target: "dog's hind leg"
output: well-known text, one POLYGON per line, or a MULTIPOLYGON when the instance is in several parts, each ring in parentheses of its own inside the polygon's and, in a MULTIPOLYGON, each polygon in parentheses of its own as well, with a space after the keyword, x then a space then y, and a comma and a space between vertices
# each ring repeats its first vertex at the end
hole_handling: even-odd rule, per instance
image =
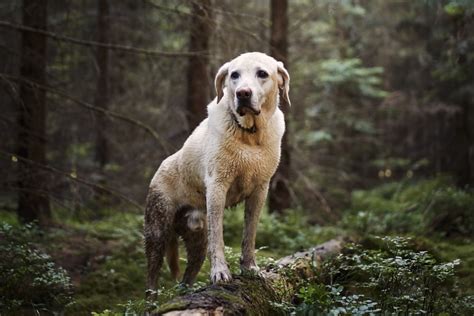
POLYGON ((204 228, 198 231, 188 231, 183 237, 187 254, 187 265, 184 273, 182 282, 189 285, 192 285, 204 262, 206 257, 207 247, 207 230, 205 226, 204 228))
POLYGON ((180 272, 179 263, 179 257, 178 238, 177 236, 174 232, 170 237, 166 249, 166 257, 168 265, 170 269, 171 274, 174 280, 178 280, 180 272))
POLYGON ((147 261, 147 290, 156 290, 158 278, 165 254, 167 245, 172 232, 172 226, 174 213, 172 205, 167 200, 164 195, 155 189, 150 188, 147 198, 147 205, 145 211, 144 236, 145 242, 145 250, 147 261))

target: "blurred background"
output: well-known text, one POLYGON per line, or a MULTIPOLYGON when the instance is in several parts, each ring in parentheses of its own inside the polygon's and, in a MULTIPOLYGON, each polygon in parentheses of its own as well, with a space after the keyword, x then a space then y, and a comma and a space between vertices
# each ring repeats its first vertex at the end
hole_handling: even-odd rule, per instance
MULTIPOLYGON (((10 281, 2 282, 3 311, 28 310, 44 311, 61 310, 77 313, 127 307, 142 296, 145 265, 141 243, 142 215, 148 184, 162 160, 180 148, 187 137, 206 115, 206 105, 215 97, 213 78, 221 64, 246 51, 262 51, 284 62, 291 75, 291 108, 284 108, 288 127, 283 146, 282 161, 272 184, 257 243, 265 257, 288 254, 336 236, 358 239, 376 234, 410 236, 445 261, 464 256, 460 275, 465 277, 461 289, 468 294, 473 292, 474 250, 470 245, 474 231, 474 18, 474 2, 467 0, 384 1, 380 0, 273 0, 269 1, 159 0, 65 0, 4 1, 0 5, 0 208, 3 278, 10 281), (40 270, 17 275, 5 272, 19 264, 15 259, 33 260, 38 254, 49 258, 27 264, 40 270), (35 288, 25 275, 38 273, 62 280, 35 288), (58 267, 46 273, 43 267, 52 261, 58 267)), ((241 209, 226 214, 226 244, 238 249, 241 227, 241 209)))

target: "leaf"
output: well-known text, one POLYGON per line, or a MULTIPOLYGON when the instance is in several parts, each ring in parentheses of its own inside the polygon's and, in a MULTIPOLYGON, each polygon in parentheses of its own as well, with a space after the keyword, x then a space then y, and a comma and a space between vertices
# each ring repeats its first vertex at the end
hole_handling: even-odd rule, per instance
POLYGON ((313 131, 308 133, 305 138, 308 144, 313 145, 317 143, 325 141, 329 142, 333 140, 333 138, 331 134, 329 132, 321 130, 317 130, 319 131, 313 131))
POLYGON ((464 14, 465 12, 465 10, 463 6, 456 2, 451 2, 444 6, 444 10, 448 15, 453 16, 459 16, 464 14))

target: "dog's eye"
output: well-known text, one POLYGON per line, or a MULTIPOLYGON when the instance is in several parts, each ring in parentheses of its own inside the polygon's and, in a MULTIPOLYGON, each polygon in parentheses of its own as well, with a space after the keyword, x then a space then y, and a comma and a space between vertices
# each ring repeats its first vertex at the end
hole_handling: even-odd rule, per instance
POLYGON ((233 79, 237 79, 241 76, 240 75, 238 72, 234 71, 235 72, 232 72, 230 76, 232 80, 233 79))
POLYGON ((257 77, 260 78, 264 79, 268 77, 269 76, 267 72, 262 70, 258 70, 260 71, 257 71, 257 77))

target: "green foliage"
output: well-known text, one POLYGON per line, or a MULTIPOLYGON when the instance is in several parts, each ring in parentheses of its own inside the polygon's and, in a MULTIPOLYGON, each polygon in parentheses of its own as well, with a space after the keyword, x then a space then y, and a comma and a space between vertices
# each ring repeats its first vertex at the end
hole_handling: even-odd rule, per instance
POLYGON ((319 72, 318 80, 327 88, 341 88, 349 93, 359 95, 364 97, 381 98, 387 96, 387 92, 383 90, 380 86, 382 82, 380 76, 383 72, 383 68, 379 67, 363 67, 361 59, 356 58, 351 58, 347 59, 328 59, 321 62, 319 66, 319 72))
POLYGON ((303 302, 293 309, 297 315, 307 315, 313 313, 327 315, 373 315, 378 313, 381 311, 377 306, 378 304, 369 299, 365 299, 363 295, 351 294, 353 295, 344 295, 342 286, 325 285, 316 283, 312 283, 302 287, 297 295, 303 302))
POLYGON ((453 0, 455 1, 450 1, 444 6, 444 10, 448 15, 453 16, 459 16, 471 14, 474 12, 474 3, 470 0, 453 0))
POLYGON ((380 234, 392 232, 397 233, 417 233, 462 236, 472 236, 474 232, 474 193, 470 189, 463 190, 452 186, 448 178, 439 177, 433 179, 414 182, 406 181, 387 183, 373 189, 364 191, 362 190, 354 191, 352 195, 352 203, 351 207, 353 211, 348 213, 343 220, 343 224, 348 228, 358 231, 359 233, 380 234))
MULTIPOLYGON (((257 231, 256 247, 264 249, 271 252, 283 255, 308 248, 341 234, 341 231, 334 227, 327 227, 311 226, 307 224, 307 220, 302 211, 293 210, 283 217, 263 211, 261 216, 257 231)), ((240 245, 242 236, 244 208, 240 206, 233 210, 229 210, 224 213, 224 237, 227 245, 231 245, 235 246, 240 245)))
POLYGON ((143 216, 131 214, 118 213, 103 220, 84 222, 71 222, 72 227, 84 231, 89 235, 100 240, 103 248, 104 253, 99 257, 97 265, 84 276, 78 289, 76 303, 67 310, 70 312, 77 312, 83 310, 101 310, 106 307, 110 308, 133 298, 133 300, 144 297, 144 291, 146 264, 144 255, 142 231, 143 223, 143 216))
POLYGON ((301 140, 305 141, 307 145, 313 145, 317 144, 321 142, 329 142, 333 141, 333 139, 332 135, 328 132, 323 130, 313 130, 315 131, 310 131, 306 133, 298 135, 301 139, 301 140))
POLYGON ((435 254, 437 258, 444 260, 452 261, 457 259, 461 259, 461 263, 458 270, 458 274, 460 278, 459 283, 460 287, 470 295, 474 295, 474 256, 471 255, 474 253, 474 243, 469 239, 457 241, 450 240, 444 237, 434 239, 423 239, 416 241, 424 243, 425 247, 435 254))
POLYGON ((11 226, 16 227, 20 226, 19 220, 18 219, 16 213, 11 212, 2 210, 0 208, 0 223, 7 224, 11 226))
POLYGON ((447 235, 474 236, 474 192, 471 190, 463 190, 453 187, 447 187, 436 191, 432 197, 431 204, 427 207, 426 212, 427 229, 433 233, 440 233, 443 235, 447 235))
MULTIPOLYGON (((146 310, 157 308, 177 295, 197 289, 205 284, 202 280, 207 280, 208 270, 207 262, 201 272, 195 285, 191 288, 184 287, 172 280, 166 264, 163 265, 159 283, 160 287, 155 294, 156 300, 151 301, 145 299, 145 283, 146 263, 143 245, 142 229, 144 216, 126 213, 118 213, 114 214, 109 212, 109 216, 97 221, 84 221, 70 220, 69 224, 71 228, 84 232, 90 237, 97 239, 101 242, 104 252, 98 259, 94 266, 87 270, 76 292, 76 303, 66 310, 70 313, 77 313, 83 311, 96 311, 96 315, 103 315, 144 314, 146 310)), ((230 248, 226 248, 226 256, 233 271, 238 273, 240 254, 230 248)), ((184 249, 180 249, 182 271, 186 262, 184 254, 184 249)))
POLYGON ((344 252, 333 259, 325 262, 319 271, 319 276, 306 284, 299 290, 298 296, 300 303, 295 310, 299 314, 307 315, 311 312, 333 315, 348 315, 399 314, 427 314, 452 313, 456 315, 472 314, 474 306, 471 297, 465 297, 458 291, 455 270, 460 260, 454 260, 450 262, 440 263, 429 252, 412 250, 409 239, 397 237, 372 238, 373 245, 366 250, 359 245, 352 244, 347 246, 344 252))
POLYGON ((72 303, 72 284, 66 271, 54 264, 50 256, 36 248, 32 243, 40 233, 34 226, 30 225, 15 228, 5 223, 0 223, 0 278, 1 282, 0 293, 0 313, 19 313, 33 311, 38 314, 43 312, 50 313, 63 311, 66 305, 72 303))
POLYGON ((451 16, 456 16, 463 15, 465 11, 462 5, 459 4, 455 2, 450 2, 444 6, 444 9, 447 14, 451 16))

